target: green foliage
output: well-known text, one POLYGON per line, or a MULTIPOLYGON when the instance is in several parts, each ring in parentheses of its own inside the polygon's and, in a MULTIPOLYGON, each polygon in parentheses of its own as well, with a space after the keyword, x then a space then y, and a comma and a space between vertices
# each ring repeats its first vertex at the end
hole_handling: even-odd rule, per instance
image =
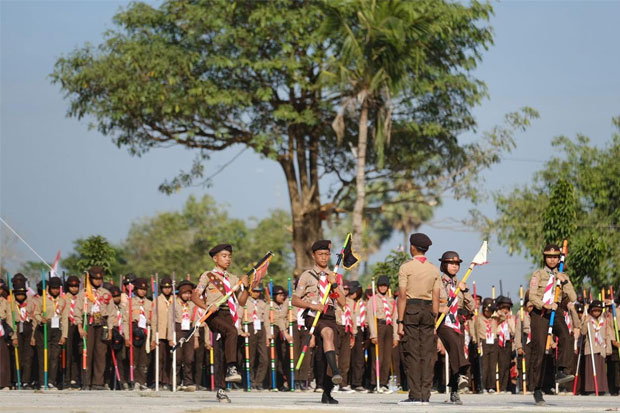
POLYGON ((218 204, 207 194, 199 200, 191 195, 181 211, 162 212, 152 217, 144 218, 133 224, 123 245, 127 259, 127 269, 141 276, 149 277, 157 271, 161 277, 176 272, 177 277, 185 277, 187 273, 195 282, 203 271, 212 269, 214 265, 208 251, 214 246, 221 243, 229 243, 233 245, 233 262, 231 271, 239 275, 248 271, 254 263, 270 250, 276 253, 269 267, 269 274, 279 283, 292 274, 290 238, 290 216, 282 210, 272 211, 270 216, 257 222, 251 229, 241 220, 230 218, 225 210, 225 205, 218 204))
POLYGON ((561 245, 562 240, 571 238, 575 232, 577 223, 576 220, 576 207, 575 190, 572 184, 561 177, 559 180, 552 185, 550 199, 543 213, 543 232, 545 240, 545 244, 554 243, 561 245))
POLYGON ((411 257, 408 251, 402 251, 392 250, 383 262, 378 262, 373 265, 371 273, 362 279, 369 284, 371 276, 376 278, 382 275, 387 275, 390 279, 390 287, 394 293, 398 288, 398 275, 400 266, 405 262, 411 259, 411 257))
MULTIPOLYGON (((548 241, 559 242, 564 238, 568 238, 567 271, 576 285, 592 285, 599 288, 620 281, 620 187, 620 133, 616 132, 609 143, 603 148, 592 147, 588 138, 580 135, 574 140, 563 137, 554 138, 552 144, 562 156, 555 156, 548 161, 543 169, 537 172, 531 185, 519 188, 506 195, 500 193, 494 194, 498 215, 497 220, 488 220, 485 232, 496 232, 500 243, 508 247, 510 253, 523 253, 535 263, 540 265, 543 245, 548 241)), ((615 127, 620 129, 620 118, 614 118, 615 127)))
POLYGON ((98 235, 93 235, 85 239, 77 239, 74 243, 74 252, 61 261, 61 265, 68 270, 70 274, 81 275, 84 271, 88 271, 93 266, 101 266, 106 272, 105 278, 113 278, 117 273, 119 266, 119 262, 117 256, 118 251, 109 243, 105 237, 98 235))

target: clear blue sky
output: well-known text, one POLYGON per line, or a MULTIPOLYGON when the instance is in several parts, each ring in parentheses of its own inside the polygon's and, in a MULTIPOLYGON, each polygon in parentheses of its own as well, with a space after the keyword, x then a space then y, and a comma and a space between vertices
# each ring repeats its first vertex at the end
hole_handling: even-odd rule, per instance
MULTIPOLYGON (((51 262, 59 248, 65 256, 72 248, 73 239, 99 233, 116 243, 123 240, 132 220, 161 211, 180 208, 190 193, 198 195, 208 192, 218 200, 229 204, 231 215, 241 218, 262 217, 272 208, 288 208, 288 197, 283 175, 278 165, 246 151, 225 173, 218 176, 213 187, 186 189, 172 196, 163 195, 156 189, 162 181, 173 176, 192 161, 193 153, 180 149, 156 150, 140 158, 134 158, 88 127, 88 122, 65 118, 67 105, 57 86, 51 85, 48 77, 57 58, 86 42, 98 44, 105 30, 112 28, 111 18, 125 2, 107 1, 0 1, 0 214, 16 228, 40 254, 51 262)), ((496 15, 492 20, 495 32, 495 44, 486 54, 476 75, 488 84, 490 97, 475 111, 481 131, 501 122, 503 114, 526 105, 536 108, 542 115, 527 132, 518 136, 518 148, 502 163, 486 174, 485 190, 507 190, 527 183, 533 174, 551 154, 550 140, 557 135, 575 136, 578 132, 590 136, 595 144, 603 145, 612 134, 611 117, 620 114, 620 55, 618 51, 620 2, 550 2, 504 2, 495 4, 496 15)), ((473 276, 483 294, 490 294, 490 285, 500 279, 514 297, 525 276, 533 267, 522 257, 511 257, 491 240, 490 264, 475 270, 473 276)), ((435 241, 429 256, 435 260, 446 249, 458 250, 465 260, 471 259, 480 245, 479 234, 426 227, 421 228, 435 241)), ((467 203, 448 200, 436 215, 438 226, 444 218, 463 218, 470 207, 467 203)), ((234 148, 212 158, 206 168, 208 173, 216 170, 242 148, 234 148)), ((403 236, 396 234, 372 260, 380 259, 400 243, 403 236)), ((34 256, 21 247, 22 260, 35 260, 34 256)), ((482 206, 484 212, 493 213, 494 205, 487 203, 482 206)))

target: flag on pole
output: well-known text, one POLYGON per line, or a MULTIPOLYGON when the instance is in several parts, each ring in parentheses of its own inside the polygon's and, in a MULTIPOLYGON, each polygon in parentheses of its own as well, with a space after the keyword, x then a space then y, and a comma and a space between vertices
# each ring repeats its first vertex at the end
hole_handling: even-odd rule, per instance
POLYGON ((352 269, 359 262, 359 258, 357 254, 352 250, 352 237, 349 233, 345 242, 345 246, 343 250, 343 267, 347 270, 352 269))
POLYGON ((60 279, 60 276, 57 271, 61 255, 61 251, 60 249, 57 253, 57 254, 51 269, 51 273, 50 277, 59 277, 60 279))
POLYGON ((268 266, 274 254, 271 254, 259 267, 254 270, 251 281, 250 286, 250 290, 253 290, 262 280, 267 273, 268 266))

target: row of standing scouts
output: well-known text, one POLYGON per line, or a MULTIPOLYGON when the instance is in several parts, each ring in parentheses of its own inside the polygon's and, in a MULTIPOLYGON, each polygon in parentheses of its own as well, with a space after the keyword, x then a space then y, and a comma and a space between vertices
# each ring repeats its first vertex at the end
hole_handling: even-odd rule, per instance
MULTIPOLYGON (((197 286, 186 279, 177 284, 173 295, 173 279, 164 276, 149 299, 152 280, 127 276, 122 287, 103 283, 104 270, 93 266, 88 273, 87 289, 78 277, 50 278, 45 290, 46 314, 44 318, 42 286, 32 295, 26 277, 19 273, 11 278, 12 291, 6 283, 0 285, 0 384, 1 390, 43 388, 46 380, 47 388, 149 390, 155 388, 155 348, 159 346, 159 390, 171 390, 175 373, 178 391, 217 390, 219 401, 229 401, 226 391, 233 389, 326 392, 330 403, 332 391, 389 393, 409 389, 407 354, 397 324, 408 322, 399 316, 398 301, 403 286, 391 285, 388 275, 378 276, 375 293, 355 281, 342 281, 329 308, 322 317, 329 322, 310 338, 310 349, 299 369, 292 371, 311 332, 307 311, 317 310, 312 290, 321 293, 322 277, 329 258, 330 241, 321 240, 312 245, 316 265, 296 279, 292 287, 273 286, 270 293, 260 284, 223 304, 176 353, 175 371, 170 349, 205 313, 207 308, 240 280, 227 272, 233 250, 229 244, 220 244, 209 251, 216 264, 212 271, 202 275, 197 286), (47 324, 48 378, 44 379, 44 324, 47 324), (331 327, 334 334, 320 332, 331 327)), ((613 314, 610 293, 605 301, 584 302, 584 297, 577 295, 568 277, 557 269, 560 248, 551 244, 544 249, 546 267, 535 272, 520 307, 513 313, 514 304, 509 297, 485 298, 473 295, 466 283, 460 283, 457 276, 462 261, 455 251, 444 252, 440 260, 439 311, 447 314, 438 330, 434 348, 422 356, 433 375, 432 389, 450 392, 451 403, 461 404, 459 393, 533 392, 537 404, 543 403, 542 393, 553 393, 558 382, 560 390, 587 394, 595 392, 617 395, 620 385, 619 357, 616 327, 620 320, 620 309, 613 314), (551 357, 544 357, 550 311, 557 308, 551 344, 551 357), (562 291, 558 305, 553 300, 553 288, 559 279, 562 291)), ((421 250, 430 246, 430 240, 411 236, 413 257, 416 239, 423 239, 421 250)), ((407 309, 413 300, 407 288, 407 309)))

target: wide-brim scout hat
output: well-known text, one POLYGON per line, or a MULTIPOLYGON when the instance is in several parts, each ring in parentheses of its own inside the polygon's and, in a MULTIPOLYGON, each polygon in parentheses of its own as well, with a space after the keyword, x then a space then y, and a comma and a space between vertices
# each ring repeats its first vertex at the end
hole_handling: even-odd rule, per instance
POLYGON ((58 277, 51 277, 48 282, 48 287, 51 288, 60 288, 62 284, 62 280, 58 277))
POLYGON ((561 251, 559 246, 555 244, 551 243, 544 247, 543 254, 545 256, 559 256, 561 255, 561 251))
POLYGON ((431 240, 426 234, 422 233, 415 233, 410 236, 410 244, 420 250, 426 251, 432 244, 431 240))
POLYGON ((24 274, 20 273, 16 273, 12 278, 11 280, 13 284, 15 284, 19 281, 22 281, 24 284, 27 280, 27 279, 24 274))
POLYGON ((187 291, 191 291, 190 292, 195 288, 195 286, 191 281, 187 280, 184 280, 180 282, 178 286, 178 293, 181 294, 187 291))
POLYGON ((25 294, 27 293, 26 282, 22 280, 18 279, 19 280, 13 281, 13 293, 16 294, 25 294))
POLYGON ((142 278, 136 278, 133 283, 133 284, 136 289, 141 289, 148 290, 148 282, 146 279, 142 278))
POLYGON ((65 288, 67 289, 70 287, 79 287, 80 285, 80 281, 78 277, 73 275, 67 278, 65 284, 65 288))
POLYGON ((311 248, 313 253, 320 250, 330 250, 331 248, 331 241, 329 240, 318 240, 313 243, 311 248))
POLYGON ((512 301, 509 297, 503 296, 502 297, 501 295, 497 297, 496 302, 496 306, 497 308, 501 308, 506 306, 511 307, 513 306, 513 302, 512 301))
POLYGON ((377 286, 390 286, 390 281, 388 276, 386 275, 382 275, 378 277, 377 282, 377 286))
POLYGON ((453 251, 448 251, 444 252, 439 260, 442 263, 454 263, 459 264, 463 262, 460 258, 457 252, 453 251))
POLYGON ((116 297, 121 296, 121 291, 119 287, 114 285, 110 285, 109 290, 113 298, 116 297))
POLYGON ((276 285, 273 288, 273 295, 275 296, 279 294, 289 295, 288 294, 288 293, 282 286, 276 285))
POLYGON ((92 279, 102 279, 105 272, 103 268, 99 266, 92 266, 89 270, 89 277, 92 279))
POLYGON ((253 290, 251 291, 256 292, 262 292, 264 291, 264 287, 259 283, 251 289, 253 290))
POLYGON ((160 288, 169 287, 171 288, 172 286, 172 281, 170 277, 164 277, 160 282, 159 286, 160 288))
POLYGON ((213 257, 220 252, 225 250, 231 253, 233 252, 232 246, 231 244, 223 243, 224 244, 219 244, 215 246, 210 250, 209 249, 209 254, 212 258, 213 257))
POLYGON ((123 277, 123 284, 127 286, 129 284, 134 284, 134 283, 137 278, 135 274, 131 273, 128 274, 123 277))
POLYGON ((496 310, 496 308, 494 300, 492 298, 486 297, 482 302, 482 308, 483 310, 486 309, 490 310, 492 312, 496 310))
POLYGON ((601 310, 603 309, 603 303, 599 300, 593 300, 590 304, 588 310, 589 313, 596 309, 601 310))

